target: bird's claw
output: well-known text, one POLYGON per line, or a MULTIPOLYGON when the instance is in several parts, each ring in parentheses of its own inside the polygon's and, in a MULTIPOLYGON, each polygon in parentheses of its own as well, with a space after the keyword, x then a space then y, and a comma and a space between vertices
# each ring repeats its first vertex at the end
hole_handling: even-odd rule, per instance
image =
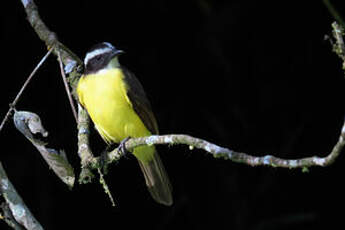
POLYGON ((129 155, 131 153, 126 149, 126 145, 125 147, 127 141, 131 138, 129 137, 127 137, 121 141, 118 147, 122 155, 123 154, 125 156, 129 155))

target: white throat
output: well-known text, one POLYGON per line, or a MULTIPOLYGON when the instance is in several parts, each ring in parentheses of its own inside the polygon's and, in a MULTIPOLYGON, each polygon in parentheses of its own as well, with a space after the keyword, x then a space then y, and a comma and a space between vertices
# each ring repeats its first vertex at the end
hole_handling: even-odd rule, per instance
POLYGON ((120 66, 120 64, 117 56, 115 57, 110 61, 106 67, 106 69, 115 68, 121 67, 120 66))

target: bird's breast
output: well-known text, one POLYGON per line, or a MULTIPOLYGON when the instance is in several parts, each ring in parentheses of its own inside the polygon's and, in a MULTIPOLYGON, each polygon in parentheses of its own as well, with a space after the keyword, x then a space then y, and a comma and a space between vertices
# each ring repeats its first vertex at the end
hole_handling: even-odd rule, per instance
POLYGON ((111 69, 109 70, 102 70, 94 74, 87 75, 81 78, 78 84, 77 92, 81 103, 87 110, 97 129, 103 138, 108 142, 115 142, 117 143, 129 136, 133 137, 149 135, 147 130, 134 110, 133 111, 132 105, 127 95, 127 87, 122 70, 120 69, 111 69))

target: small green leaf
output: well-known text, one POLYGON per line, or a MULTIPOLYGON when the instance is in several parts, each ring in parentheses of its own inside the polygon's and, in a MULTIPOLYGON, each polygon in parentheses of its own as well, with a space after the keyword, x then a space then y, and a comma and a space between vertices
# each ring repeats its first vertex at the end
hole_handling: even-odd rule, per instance
POLYGON ((309 172, 309 168, 307 167, 303 167, 302 170, 303 173, 308 173, 309 172))

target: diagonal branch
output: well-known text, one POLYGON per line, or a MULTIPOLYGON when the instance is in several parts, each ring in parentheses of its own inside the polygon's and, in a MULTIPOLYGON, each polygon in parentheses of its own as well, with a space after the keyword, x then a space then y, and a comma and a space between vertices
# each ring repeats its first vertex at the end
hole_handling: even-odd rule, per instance
POLYGON ((54 54, 58 57, 58 51, 60 51, 62 60, 65 65, 71 65, 71 63, 74 63, 74 66, 77 67, 77 65, 82 66, 82 61, 71 51, 58 40, 57 35, 53 32, 49 30, 49 29, 42 20, 40 16, 36 5, 33 0, 21 0, 27 15, 27 18, 32 27, 41 40, 45 42, 46 46, 49 47, 55 46, 54 54))
POLYGON ((24 228, 15 220, 13 215, 9 206, 6 202, 3 202, 0 206, 3 212, 0 219, 4 220, 8 225, 9 226, 15 230, 23 230, 24 228))
POLYGON ((66 154, 64 150, 57 150, 53 148, 48 147, 47 139, 48 133, 43 126, 40 117, 36 114, 31 112, 25 111, 15 111, 13 118, 14 123, 16 128, 32 143, 52 170, 69 188, 73 188, 75 177, 74 170, 68 161, 66 154))
MULTIPOLYGON (((54 46, 53 53, 58 57, 60 64, 61 62, 65 65, 64 72, 69 75, 68 80, 72 89, 75 89, 76 84, 80 76, 80 72, 82 68, 83 64, 81 60, 69 49, 59 41, 55 33, 50 30, 45 24, 42 20, 39 14, 38 9, 34 1, 35 0, 21 0, 27 15, 27 19, 34 30, 41 40, 45 42, 45 43, 48 48, 54 46)), ((78 110, 77 125, 78 123, 78 152, 81 159, 82 170, 79 182, 90 182, 93 177, 93 175, 91 171, 85 167, 85 163, 83 162, 88 162, 90 158, 94 158, 89 147, 88 139, 89 133, 89 126, 90 120, 88 117, 87 113, 81 106, 78 110)), ((74 103, 70 101, 70 105, 74 103)), ((76 96, 74 95, 75 99, 77 100, 76 96)))
POLYGON ((20 223, 23 226, 28 230, 43 230, 43 228, 33 215, 25 204, 8 178, 4 169, 0 161, 0 189, 1 193, 5 199, 6 203, 7 203, 16 222, 20 223))

